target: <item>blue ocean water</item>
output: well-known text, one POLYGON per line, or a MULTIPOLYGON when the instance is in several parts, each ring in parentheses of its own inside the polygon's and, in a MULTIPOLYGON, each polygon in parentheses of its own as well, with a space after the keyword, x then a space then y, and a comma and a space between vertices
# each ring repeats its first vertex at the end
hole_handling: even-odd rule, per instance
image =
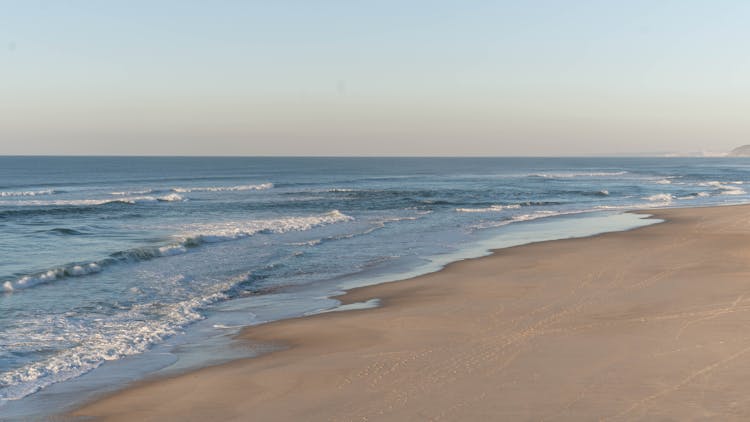
MULTIPOLYGON (((437 257, 461 257, 461 250, 502 245, 503 240, 524 241, 516 228, 535 223, 538 231, 554 230, 540 222, 554 222, 558 230, 590 216, 611 215, 633 208, 747 203, 750 161, 742 159, 672 158, 190 158, 0 157, 0 416, 11 404, 100 369, 177 342, 184 349, 215 332, 335 306, 325 295, 347 283, 383 281, 435 262, 437 257)), ((172 359, 161 366, 175 365, 172 359)))

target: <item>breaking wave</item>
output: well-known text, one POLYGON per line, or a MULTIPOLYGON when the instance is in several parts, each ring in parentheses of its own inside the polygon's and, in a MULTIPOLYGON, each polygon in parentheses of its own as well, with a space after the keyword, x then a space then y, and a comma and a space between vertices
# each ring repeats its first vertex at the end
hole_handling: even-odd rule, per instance
POLYGON ((710 181, 697 184, 700 186, 711 187, 718 191, 724 195, 742 195, 747 193, 745 190, 739 187, 743 182, 735 182, 725 183, 717 181, 710 181))
MULTIPOLYGON (((181 331, 186 325, 204 318, 200 311, 205 306, 229 298, 229 292, 234 287, 251 279, 251 273, 245 273, 207 288, 198 296, 171 303, 152 302, 134 305, 126 310, 102 317, 88 324, 81 324, 66 316, 50 317, 40 324, 67 327, 68 340, 74 346, 58 351, 51 356, 16 369, 0 374, 0 401, 20 399, 49 385, 77 377, 96 368, 104 362, 143 352, 151 346, 181 331)), ((48 337, 56 334, 47 328, 37 326, 41 323, 37 319, 5 331, 3 342, 21 341, 43 345, 49 342, 48 337)), ((179 276, 172 282, 179 283, 185 276, 179 276)))
POLYGON ((201 192, 221 192, 244 191, 265 190, 273 188, 275 186, 271 183, 263 183, 265 184, 249 185, 243 185, 223 187, 199 187, 181 188, 183 187, 172 188, 172 191, 180 193, 201 192))
POLYGON ((180 202, 186 199, 175 193, 162 196, 132 196, 113 199, 114 198, 98 199, 81 199, 59 200, 27 200, 5 201, 0 201, 0 205, 5 206, 17 206, 21 207, 42 206, 95 206, 111 204, 133 204, 155 202, 180 202))
POLYGON ((48 283, 52 281, 69 277, 76 277, 101 272, 101 265, 98 263, 89 263, 87 264, 74 264, 53 269, 43 272, 31 275, 24 276, 14 280, 8 280, 2 283, 2 290, 5 292, 11 292, 28 288, 41 284, 48 283))
POLYGON ((657 194, 646 197, 644 199, 654 202, 661 202, 668 203, 672 202, 674 198, 673 195, 665 193, 660 193, 662 194, 657 194))
POLYGON ((217 223, 190 226, 189 231, 179 237, 177 242, 163 246, 145 247, 116 252, 103 260, 84 264, 78 263, 71 264, 33 274, 23 276, 14 280, 3 281, 1 291, 8 293, 67 278, 83 276, 100 272, 104 267, 118 263, 145 261, 157 258, 186 254, 190 249, 206 243, 214 243, 241 239, 261 233, 284 233, 292 231, 305 231, 320 226, 353 220, 353 217, 344 214, 335 209, 327 213, 318 215, 217 223))
POLYGON ((188 231, 179 245, 190 246, 205 243, 212 243, 240 239, 260 233, 283 233, 291 231, 304 231, 318 226, 353 220, 353 217, 344 214, 335 209, 325 214, 313 216, 291 217, 273 219, 225 222, 219 223, 193 225, 188 227, 188 231))

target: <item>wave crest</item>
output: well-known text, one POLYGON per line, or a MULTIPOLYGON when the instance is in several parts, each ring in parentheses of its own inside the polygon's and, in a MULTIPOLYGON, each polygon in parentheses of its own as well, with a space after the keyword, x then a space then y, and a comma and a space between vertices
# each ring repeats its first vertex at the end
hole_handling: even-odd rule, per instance
POLYGON ((630 173, 626 171, 618 171, 616 172, 570 172, 548 173, 535 173, 527 175, 527 177, 550 178, 566 178, 589 177, 600 177, 619 176, 624 175, 630 173))
POLYGON ((180 193, 201 192, 225 192, 244 191, 265 190, 273 188, 275 186, 271 183, 262 183, 264 184, 252 185, 243 185, 223 187, 197 187, 185 188, 179 187, 171 189, 172 191, 180 193))
POLYGON ((292 231, 305 231, 319 226, 355 220, 354 218, 335 210, 323 214, 310 216, 287 217, 275 219, 255 220, 240 222, 229 222, 207 225, 193 226, 194 232, 189 232, 180 237, 178 242, 167 245, 137 248, 113 253, 107 259, 86 264, 72 264, 2 282, 2 291, 9 293, 42 284, 71 277, 75 277, 98 273, 105 267, 117 263, 146 261, 158 258, 174 256, 188 253, 191 248, 197 247, 205 243, 215 243, 240 239, 262 233, 284 233, 292 231))
POLYGON ((44 190, 26 191, 0 191, 0 197, 30 197, 46 195, 52 195, 58 193, 58 192, 52 189, 42 189, 44 190))
POLYGON ((185 198, 175 193, 159 197, 153 196, 137 196, 116 198, 96 199, 45 200, 33 200, 1 201, 0 205, 7 206, 17 206, 21 207, 28 206, 97 206, 111 204, 132 204, 155 202, 178 202, 185 201, 185 198))
POLYGON ((456 208, 455 211, 462 213, 480 213, 495 212, 499 212, 510 209, 518 209, 522 206, 518 204, 513 204, 511 205, 492 205, 488 207, 480 208, 456 208))
POLYGON ((251 236, 260 233, 283 233, 291 231, 304 231, 318 226, 354 220, 354 218, 335 210, 324 214, 312 216, 290 217, 275 219, 225 222, 192 226, 181 243, 190 245, 206 243, 212 243, 238 239, 251 236))
POLYGON ((738 186, 743 182, 730 182, 732 185, 717 181, 710 181, 697 184, 700 186, 712 187, 724 195, 742 195, 748 193, 738 186))
POLYGON ((28 275, 12 281, 10 280, 4 282, 2 286, 4 292, 11 292, 32 287, 37 285, 46 283, 68 277, 76 277, 101 272, 101 264, 92 262, 87 264, 75 264, 54 269, 32 275, 28 275))
POLYGON ((660 194, 656 194, 643 198, 649 201, 656 202, 660 202, 671 203, 674 199, 673 195, 665 193, 661 193, 660 194))

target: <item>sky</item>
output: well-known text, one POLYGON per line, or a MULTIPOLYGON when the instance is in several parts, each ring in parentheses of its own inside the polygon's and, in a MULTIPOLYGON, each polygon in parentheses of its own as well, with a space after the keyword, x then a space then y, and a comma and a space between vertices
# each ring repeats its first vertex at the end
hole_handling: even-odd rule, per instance
POLYGON ((0 154, 171 155, 606 155, 725 150, 750 142, 750 24, 750 0, 515 1, 421 0, 126 1, 0 0, 0 154))

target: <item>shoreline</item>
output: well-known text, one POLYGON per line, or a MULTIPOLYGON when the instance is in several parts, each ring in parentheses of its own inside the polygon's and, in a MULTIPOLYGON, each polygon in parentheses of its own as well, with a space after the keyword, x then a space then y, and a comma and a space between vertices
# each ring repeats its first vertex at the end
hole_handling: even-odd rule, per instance
MULTIPOLYGON (((650 232, 670 231, 676 226, 693 226, 707 214, 720 214, 719 220, 726 220, 750 207, 742 206, 647 210, 640 212, 665 219, 663 223, 620 232, 607 233, 581 238, 546 241, 493 250, 489 256, 467 259, 448 264, 440 271, 404 280, 355 288, 336 298, 342 305, 361 302, 377 298, 380 302, 379 307, 341 313, 333 312, 277 321, 245 328, 239 337, 249 342, 284 346, 279 350, 256 357, 205 368, 172 377, 141 381, 79 408, 67 416, 95 416, 110 420, 140 418, 160 420, 166 417, 175 419, 208 417, 223 420, 240 419, 243 412, 233 413, 228 410, 239 405, 256 414, 258 410, 267 411, 261 419, 284 417, 291 418, 304 416, 311 419, 328 419, 333 412, 345 419, 362 414, 362 409, 341 409, 342 403, 383 396, 383 391, 362 392, 342 401, 340 396, 332 405, 318 407, 318 413, 311 414, 309 400, 301 400, 300 393, 319 391, 321 386, 327 386, 334 396, 321 395, 320 400, 336 399, 335 395, 352 396, 345 385, 356 386, 351 376, 343 376, 341 371, 356 369, 357 357, 352 355, 354 351, 371 350, 380 353, 406 353, 410 358, 396 360, 389 374, 393 377, 400 365, 407 373, 410 362, 430 365, 429 351, 422 355, 399 350, 383 351, 382 346, 406 343, 413 346, 413 339, 387 340, 398 335, 399 327, 393 325, 394 314, 410 314, 422 308, 434 311, 436 307, 457 307, 466 312, 466 288, 476 295, 476 288, 464 284, 487 284, 486 276, 479 267, 493 267, 497 261, 527 261, 563 247, 591 248, 591 243, 619 241, 649 236, 650 232), (320 371, 331 364, 320 358, 327 353, 346 356, 350 365, 344 370, 336 365, 327 369, 344 384, 332 389, 325 379, 311 380, 303 375, 306 371, 320 371), (471 280, 467 283, 455 284, 455 276, 468 274, 476 278, 478 271, 482 280, 471 280), (281 377, 273 370, 282 366, 304 371, 281 377), (239 372, 255 376, 239 381, 233 374, 239 372), (225 396, 216 391, 223 385, 232 386, 225 396), (287 405, 296 393, 295 407, 297 414, 287 405), (258 400, 263 394, 272 396, 275 400, 258 400), (196 388, 206 394, 195 397, 196 388), (390 321, 386 329, 382 326, 383 320, 390 321), (317 387, 311 390, 306 385, 311 383, 317 387), (160 404, 149 410, 149 404, 160 404), (196 378, 201 381, 197 385, 193 382, 196 378)), ((422 413, 416 413, 397 398, 388 398, 391 410, 405 413, 380 412, 382 416, 414 416, 422 413)), ((522 295, 523 287, 514 282, 499 288, 504 296, 522 295)), ((433 334, 417 344, 441 342, 434 337, 434 321, 422 322, 426 324, 422 329, 433 334)), ((387 363, 372 363, 363 367, 369 374, 358 378, 368 378, 370 372, 382 372, 387 363)), ((418 319, 434 319, 452 325, 442 314, 426 313, 418 319)), ((534 417, 526 412, 489 414, 510 417, 534 417)), ((459 408, 477 408, 481 403, 462 404, 459 408)), ((465 333, 454 327, 456 337, 465 337, 465 333)), ((467 361, 476 361, 478 357, 469 352, 467 361)), ((450 380, 450 376, 443 374, 435 379, 450 380)), ((577 414, 578 417, 590 417, 592 413, 577 414)), ((460 373, 459 365, 449 370, 460 373)), ((462 418, 477 415, 463 413, 462 418)), ((379 412, 370 410, 370 417, 379 412)), ((514 333, 508 333, 508 338, 514 338, 514 333)), ((431 370, 441 373, 439 367, 431 370)), ((377 379, 386 378, 380 373, 377 379)), ((455 364, 457 359, 448 358, 455 364)))
MULTIPOLYGON (((73 379, 52 385, 48 388, 26 397, 18 403, 11 402, 0 406, 0 410, 7 410, 5 417, 15 420, 58 417, 99 399, 140 383, 172 377, 246 358, 254 358, 280 348, 258 343, 250 345, 237 337, 242 329, 258 325, 250 324, 237 328, 235 334, 194 338, 197 342, 188 343, 195 351, 210 348, 212 354, 198 357, 196 353, 177 349, 172 339, 144 353, 127 357, 73 379), (180 364, 184 358, 188 364, 180 364)), ((498 250, 526 244, 569 238, 584 238, 604 233, 630 230, 661 222, 650 218, 648 213, 604 211, 575 213, 528 221, 523 224, 506 226, 494 234, 484 236, 449 253, 434 255, 418 266, 371 273, 316 283, 303 287, 311 303, 326 306, 318 308, 307 306, 295 313, 262 322, 264 324, 321 314, 373 308, 379 305, 379 299, 350 304, 338 300, 350 292, 365 287, 406 280, 441 271, 446 266, 460 261, 487 256, 498 250)), ((199 322, 204 328, 210 326, 211 317, 199 322)), ((183 343, 177 336, 177 344, 183 343)), ((213 336, 217 335, 214 327, 213 336)))

